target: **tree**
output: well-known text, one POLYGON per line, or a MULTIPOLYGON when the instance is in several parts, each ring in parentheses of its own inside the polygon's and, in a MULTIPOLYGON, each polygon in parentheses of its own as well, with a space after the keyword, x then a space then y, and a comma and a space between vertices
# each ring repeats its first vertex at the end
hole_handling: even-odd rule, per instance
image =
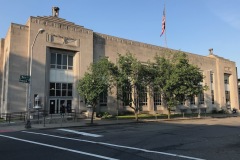
POLYGON ((168 58, 157 56, 155 58, 155 62, 151 65, 154 71, 154 69, 156 69, 155 74, 156 75, 153 79, 152 87, 158 89, 162 95, 162 98, 167 107, 168 111, 168 117, 170 120, 170 116, 172 108, 177 105, 181 102, 192 96, 195 96, 202 92, 202 91, 207 89, 207 86, 204 86, 200 85, 200 81, 201 83, 203 79, 204 78, 199 68, 190 64, 185 53, 179 52, 173 55, 173 57, 169 58, 168 58))
POLYGON ((136 120, 138 120, 139 102, 140 101, 138 101, 141 96, 140 92, 144 85, 142 84, 144 83, 142 74, 143 70, 143 65, 135 58, 133 54, 129 53, 128 53, 124 56, 123 56, 119 54, 118 63, 117 61, 118 68, 119 70, 117 75, 116 76, 118 92, 117 93, 117 97, 126 105, 133 109, 135 116, 136 120))
POLYGON ((116 74, 117 70, 116 66, 112 63, 108 61, 109 60, 105 57, 94 63, 91 64, 89 70, 88 68, 88 72, 85 73, 83 78, 79 80, 77 89, 78 89, 79 94, 84 97, 87 103, 87 104, 92 106, 92 108, 91 124, 93 123, 93 119, 97 104, 98 104, 100 94, 106 92, 111 91, 112 86, 113 88, 113 83, 115 82, 112 75, 116 74))
POLYGON ((180 52, 176 57, 177 61, 175 64, 174 74, 173 79, 173 83, 176 87, 179 86, 174 92, 174 93, 179 101, 184 101, 188 99, 193 96, 196 96, 205 90, 209 89, 208 88, 205 84, 203 87, 200 83, 203 81, 204 77, 202 73, 198 67, 191 64, 189 64, 189 61, 186 54, 180 52))
POLYGON ((177 104, 177 102, 173 93, 174 87, 173 89, 171 79, 173 72, 173 65, 170 60, 164 57, 156 56, 155 58, 155 62, 152 63, 151 67, 153 68, 152 70, 155 74, 155 76, 153 78, 153 82, 151 85, 155 92, 158 91, 162 96, 163 101, 167 107, 168 111, 168 118, 170 118, 171 109, 177 104))

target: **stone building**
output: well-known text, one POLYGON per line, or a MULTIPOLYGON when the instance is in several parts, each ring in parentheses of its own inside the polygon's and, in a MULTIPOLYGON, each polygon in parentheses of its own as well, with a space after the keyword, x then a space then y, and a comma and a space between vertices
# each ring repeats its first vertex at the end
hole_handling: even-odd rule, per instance
MULTIPOLYGON (((240 102, 240 79, 238 79, 238 96, 240 102)), ((240 108, 240 105, 239 106, 240 108)))
MULTIPOLYGON (((53 7, 52 12, 52 16, 44 16, 30 17, 25 25, 12 23, 10 26, 5 38, 0 40, 0 59, 1 65, 0 102, 0 113, 15 112, 20 112, 36 106, 46 110, 50 113, 59 113, 61 105, 64 105, 77 111, 86 110, 86 106, 83 98, 78 95, 77 88, 77 82, 84 74, 91 63, 98 61, 99 57, 107 56, 112 62, 116 62, 119 53, 123 55, 128 51, 136 55, 139 60, 143 62, 153 59, 156 54, 161 55, 168 49, 161 47, 134 41, 95 32, 82 26, 75 24, 59 17, 59 7, 53 7), (27 83, 31 74, 31 84, 27 83)), ((204 94, 192 100, 186 107, 190 108, 196 106, 200 108, 206 108, 209 112, 213 109, 239 108, 237 72, 235 62, 223 58, 213 54, 213 50, 211 48, 209 55, 205 56, 187 53, 191 64, 195 64, 200 68, 205 76, 203 83, 211 87, 204 94)), ((116 97, 110 96, 101 100, 98 110, 103 111, 108 111, 114 114, 119 109, 126 108, 116 101, 116 97)), ((145 98, 142 110, 147 111, 164 110, 160 99, 152 97, 147 94, 145 98)))

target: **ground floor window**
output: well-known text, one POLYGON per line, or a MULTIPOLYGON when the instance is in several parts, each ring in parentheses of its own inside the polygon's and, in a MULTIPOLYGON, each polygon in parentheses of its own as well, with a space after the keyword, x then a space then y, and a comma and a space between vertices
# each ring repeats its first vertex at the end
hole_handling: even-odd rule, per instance
POLYGON ((230 103, 230 91, 225 91, 226 103, 226 105, 229 105, 230 103))
POLYGON ((214 90, 211 90, 211 96, 212 104, 214 104, 214 90))
POLYGON ((123 106, 127 106, 128 105, 132 102, 133 102, 133 96, 134 98, 135 105, 139 105, 144 106, 142 105, 147 105, 147 87, 138 88, 138 89, 137 91, 136 87, 132 86, 128 85, 130 86, 125 86, 120 89, 122 90, 118 90, 119 94, 120 101, 121 99, 123 103, 123 106), (132 95, 134 91, 135 95, 132 95))
POLYGON ((161 101, 162 103, 161 98, 161 93, 159 92, 154 92, 154 105, 156 106, 157 105, 161 105, 161 101))
POLYGON ((71 97, 72 95, 72 88, 73 84, 71 83, 54 83, 50 82, 49 95, 49 96, 54 97, 71 97))
POLYGON ((147 87, 141 87, 139 90, 139 95, 138 93, 139 99, 139 105, 147 105, 147 87))
POLYGON ((130 86, 125 86, 120 89, 118 89, 118 93, 119 95, 118 96, 121 101, 122 99, 123 105, 124 106, 130 105, 128 104, 132 101, 131 98, 132 100, 131 95, 132 92, 131 91, 131 86, 129 85, 130 86))
POLYGON ((195 105, 195 96, 191 96, 193 97, 190 97, 190 103, 191 105, 195 105))
POLYGON ((99 99, 99 105, 102 106, 107 106, 107 99, 108 95, 107 91, 105 91, 101 93, 99 99))
POLYGON ((204 93, 203 92, 199 94, 199 104, 204 104, 204 93))

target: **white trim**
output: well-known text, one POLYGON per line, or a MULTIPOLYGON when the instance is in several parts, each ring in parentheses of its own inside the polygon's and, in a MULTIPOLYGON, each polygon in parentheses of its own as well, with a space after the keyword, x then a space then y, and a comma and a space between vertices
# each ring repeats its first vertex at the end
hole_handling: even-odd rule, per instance
POLYGON ((2 137, 11 139, 20 141, 34 144, 43 146, 53 148, 62 150, 76 153, 85 155, 99 158, 109 160, 119 160, 114 158, 113 158, 99 155, 86 152, 75 150, 67 148, 57 146, 53 145, 51 145, 43 143, 33 141, 22 139, 9 136, 4 135, 0 135, 0 137, 2 137))
POLYGON ((89 143, 102 145, 114 147, 129 149, 134 150, 150 153, 154 153, 164 155, 170 156, 183 158, 193 160, 206 160, 204 159, 198 158, 187 156, 176 154, 169 153, 165 152, 153 151, 145 149, 144 149, 133 147, 126 146, 120 145, 110 144, 112 143, 99 142, 87 140, 71 138, 59 136, 47 134, 42 133, 30 132, 26 131, 22 131, 22 132, 31 134, 42 135, 52 137, 63 139, 73 140, 76 141, 85 142, 89 143))

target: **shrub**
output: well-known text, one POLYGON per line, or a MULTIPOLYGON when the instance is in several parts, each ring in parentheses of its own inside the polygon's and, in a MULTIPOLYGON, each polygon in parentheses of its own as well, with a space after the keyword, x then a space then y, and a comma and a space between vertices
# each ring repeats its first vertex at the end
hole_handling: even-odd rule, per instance
POLYGON ((106 119, 114 117, 107 112, 104 112, 101 117, 102 118, 106 119))
POLYGON ((218 113, 223 114, 227 113, 226 112, 226 111, 222 109, 218 111, 218 113))
POLYGON ((213 109, 212 112, 212 114, 217 114, 219 112, 215 109, 213 109))
POLYGON ((123 112, 119 113, 119 116, 126 115, 134 115, 134 112, 132 111, 121 111, 123 112))

